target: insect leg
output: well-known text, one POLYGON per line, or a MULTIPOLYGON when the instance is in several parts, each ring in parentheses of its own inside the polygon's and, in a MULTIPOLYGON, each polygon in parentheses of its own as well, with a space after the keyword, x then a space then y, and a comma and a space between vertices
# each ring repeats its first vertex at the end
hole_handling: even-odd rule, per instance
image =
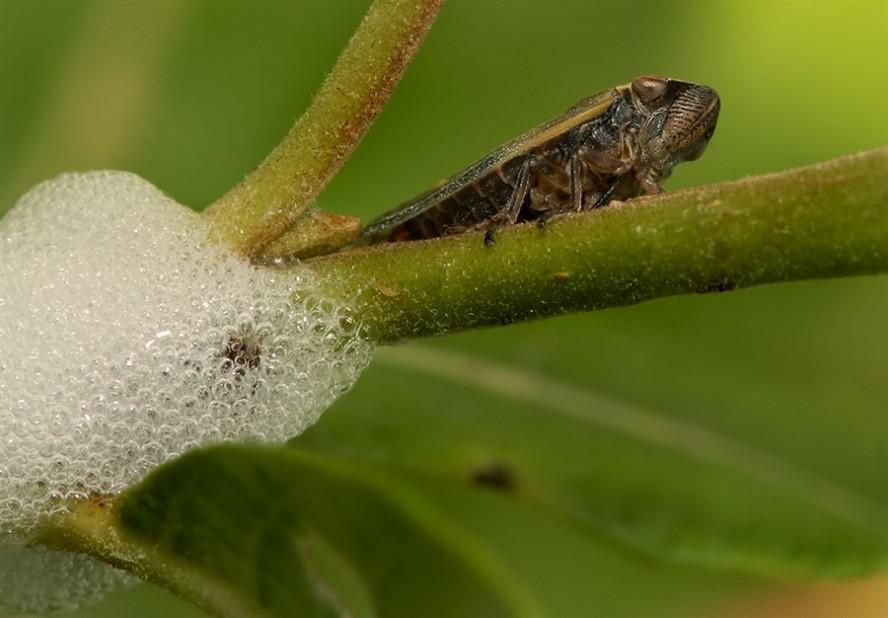
POLYGON ((520 169, 515 186, 506 205, 496 217, 492 219, 486 230, 484 240, 486 247, 495 243, 495 232, 502 227, 513 224, 517 221, 521 208, 530 189, 531 181, 535 168, 543 161, 542 157, 531 155, 526 158, 520 169))
POLYGON ((592 205, 587 207, 588 210, 600 208, 607 204, 626 176, 625 172, 617 177, 615 181, 606 189, 592 205))
POLYGON ((650 175, 646 175, 639 179, 641 186, 647 194, 651 195, 654 194, 659 194, 664 192, 664 190, 650 175))
POLYGON ((579 153, 575 152, 570 159, 569 169, 570 171, 570 193, 573 212, 580 212, 582 209, 582 199, 583 193, 581 183, 581 174, 579 153))
POLYGON ((515 187, 503 212, 501 221, 503 225, 510 225, 516 222, 522 206, 529 191, 534 170, 544 159, 535 155, 529 155, 519 171, 515 187))

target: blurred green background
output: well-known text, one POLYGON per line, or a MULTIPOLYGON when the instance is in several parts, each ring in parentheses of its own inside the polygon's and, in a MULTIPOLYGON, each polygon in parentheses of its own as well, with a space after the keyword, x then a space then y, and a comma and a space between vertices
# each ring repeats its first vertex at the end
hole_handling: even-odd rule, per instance
MULTIPOLYGON (((888 2, 877 1, 734 1, 594 2, 587 0, 450 0, 393 98, 358 150, 318 201, 327 210, 370 218, 423 190, 509 138, 561 112, 579 99, 644 73, 669 75, 713 86, 723 101, 718 130, 704 158, 676 169, 667 190, 802 165, 888 143, 888 2)), ((32 184, 65 171, 107 168, 134 170, 182 203, 201 209, 239 180, 273 147, 305 106, 368 6, 367 0, 224 1, 220 0, 65 1, 0 0, 0 213, 32 184)), ((525 372, 715 431, 768 451, 888 508, 888 276, 765 287, 728 294, 680 298, 409 344, 448 351, 450 363, 465 358, 525 372)), ((492 540, 556 615, 659 616, 723 602, 758 586, 747 575, 664 564, 622 548, 606 535, 594 539, 531 508, 477 492, 444 501, 454 517, 492 540)), ((387 446, 444 422, 448 438, 493 459, 501 452, 485 451, 491 422, 561 428, 551 411, 532 408, 444 379, 429 367, 402 368, 397 349, 370 367, 355 389, 336 404, 304 438, 309 447, 349 450, 351 431, 361 453, 446 480, 422 454, 387 454, 387 446)), ((115 596, 79 616, 143 615, 194 615, 194 610, 154 589, 146 587, 115 596)), ((610 459, 597 460, 591 443, 589 465, 620 467, 610 459)))

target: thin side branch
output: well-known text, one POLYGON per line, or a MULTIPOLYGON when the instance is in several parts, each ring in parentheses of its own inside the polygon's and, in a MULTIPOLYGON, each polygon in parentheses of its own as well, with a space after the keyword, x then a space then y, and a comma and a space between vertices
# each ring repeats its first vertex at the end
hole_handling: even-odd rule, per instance
POLYGON ((375 0, 367 14, 309 107, 293 126, 288 134, 257 169, 207 209, 205 213, 215 234, 239 253, 253 257, 286 232, 306 211, 308 207, 357 146, 391 94, 437 15, 444 0, 375 0))
POLYGON ((365 323, 369 337, 382 343, 579 311, 634 304, 649 299, 679 294, 714 292, 776 282, 888 272, 888 146, 812 166, 608 206, 599 211, 564 217, 539 230, 535 225, 521 225, 502 231, 493 247, 485 247, 480 234, 468 234, 429 241, 394 243, 317 258, 306 262, 326 277, 328 292, 348 300, 365 323))
POLYGON ((261 615, 261 611, 254 607, 244 607, 238 596, 224 585, 203 574, 180 557, 172 555, 127 534, 119 521, 116 503, 112 497, 96 497, 85 500, 71 501, 69 513, 49 519, 39 532, 35 540, 42 545, 63 551, 87 554, 106 563, 159 585, 189 601, 213 615, 242 618, 261 615))

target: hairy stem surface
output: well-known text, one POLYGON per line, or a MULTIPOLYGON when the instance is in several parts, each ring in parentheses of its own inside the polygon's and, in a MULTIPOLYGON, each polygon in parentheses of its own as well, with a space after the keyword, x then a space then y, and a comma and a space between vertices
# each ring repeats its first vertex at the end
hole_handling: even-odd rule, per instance
POLYGON ((501 232, 494 247, 485 247, 481 234, 467 234, 429 241, 394 243, 317 258, 307 263, 326 276, 329 292, 350 300, 374 341, 388 342, 579 311, 634 304, 649 299, 679 294, 713 292, 776 282, 888 272, 888 146, 806 167, 607 206, 602 210, 564 217, 540 229, 534 225, 518 225, 501 232))
POLYGON ((251 257, 258 255, 302 217, 312 214, 307 208, 357 146, 393 91, 438 13, 444 0, 375 0, 365 17, 307 110, 295 123, 285 138, 252 173, 208 208, 205 213, 216 235, 239 253, 251 257))

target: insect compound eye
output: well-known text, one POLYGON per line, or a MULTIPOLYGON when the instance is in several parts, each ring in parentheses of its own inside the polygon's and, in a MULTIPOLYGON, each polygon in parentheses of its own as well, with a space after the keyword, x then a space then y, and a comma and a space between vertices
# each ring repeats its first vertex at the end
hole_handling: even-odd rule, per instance
POLYGON ((664 78, 656 76, 642 76, 635 79, 631 85, 632 90, 644 103, 649 103, 659 98, 666 92, 667 80, 664 78))

